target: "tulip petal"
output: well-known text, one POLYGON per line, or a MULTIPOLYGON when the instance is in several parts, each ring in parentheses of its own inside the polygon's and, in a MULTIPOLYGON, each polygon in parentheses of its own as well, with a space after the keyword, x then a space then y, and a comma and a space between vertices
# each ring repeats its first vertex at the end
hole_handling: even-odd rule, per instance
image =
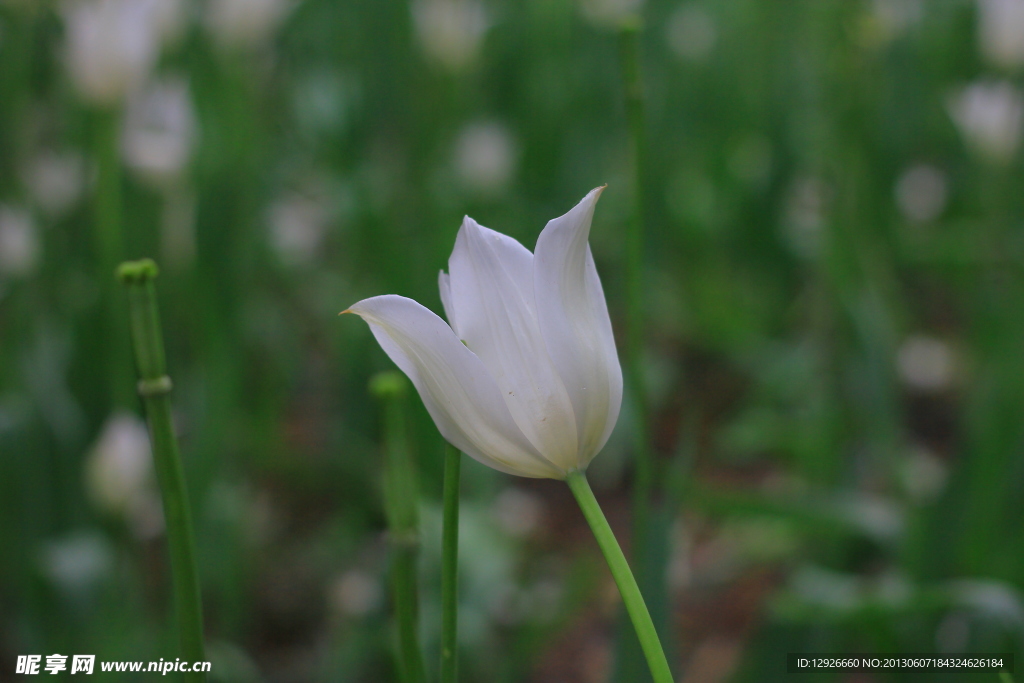
POLYGON ((480 359, 464 345, 442 319, 412 299, 395 295, 384 295, 362 300, 348 309, 363 318, 387 355, 412 381, 441 434, 457 448, 484 464, 504 472, 529 477, 564 478, 566 472, 545 459, 530 443, 513 420, 497 386, 480 359))
POLYGON ((604 446, 618 418, 622 396, 622 376, 606 302, 588 242, 592 218, 602 187, 594 189, 568 213, 549 222, 538 238, 534 260, 534 278, 538 320, 550 355, 561 375, 575 411, 583 467, 604 446))
POLYGON ((454 309, 451 298, 450 287, 450 276, 441 269, 438 280, 441 301, 447 319, 450 326, 458 337, 460 334, 456 322, 454 314, 454 309))
POLYGON ((451 298, 460 336, 485 365, 495 380, 515 422, 538 451, 567 471, 578 466, 578 447, 575 418, 569 396, 548 352, 536 318, 533 288, 533 255, 515 239, 483 227, 467 216, 456 238, 455 248, 449 260, 451 298))

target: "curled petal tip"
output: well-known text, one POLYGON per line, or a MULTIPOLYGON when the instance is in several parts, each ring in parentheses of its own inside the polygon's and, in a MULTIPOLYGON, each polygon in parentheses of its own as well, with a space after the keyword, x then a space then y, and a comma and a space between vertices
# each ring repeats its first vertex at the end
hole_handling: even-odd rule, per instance
POLYGON ((353 313, 355 312, 350 309, 352 308, 350 308, 343 311, 338 314, 339 316, 341 315, 353 313))

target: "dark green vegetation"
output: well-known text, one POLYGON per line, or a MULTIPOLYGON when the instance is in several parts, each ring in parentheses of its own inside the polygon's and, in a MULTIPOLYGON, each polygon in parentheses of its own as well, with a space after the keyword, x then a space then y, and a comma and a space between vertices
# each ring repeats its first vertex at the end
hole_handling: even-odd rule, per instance
MULTIPOLYGON (((627 318, 624 273, 631 205, 627 121, 616 32, 568 0, 468 3, 302 0, 263 36, 216 31, 215 2, 198 3, 148 69, 162 89, 143 106, 98 106, 74 87, 64 55, 71 17, 54 2, 6 0, 0 10, 0 681, 10 677, 17 654, 96 654, 98 660, 153 660, 178 657, 158 499, 139 432, 126 299, 112 272, 121 259, 151 256, 160 263, 159 296, 175 417, 192 505, 213 681, 393 681, 382 467, 385 417, 367 389, 370 376, 392 367, 363 323, 336 313, 366 296, 397 292, 441 311, 436 281, 465 213, 532 246, 543 225, 605 182, 590 240, 618 334, 627 318)), ((1021 655, 1024 606, 1024 168, 1018 147, 1022 123, 1022 27, 1006 17, 986 24, 973 1, 649 0, 640 37, 646 100, 644 339, 656 493, 650 524, 653 564, 667 563, 670 603, 650 606, 669 621, 665 642, 674 670, 697 680, 783 681, 786 652, 1015 651, 1021 655)), ((594 681, 611 669, 618 606, 607 570, 564 484, 513 479, 463 459, 459 671, 462 681, 594 681)), ((441 495, 445 446, 411 390, 403 408, 421 492, 420 617, 428 678, 436 679, 440 632, 441 495)), ((613 438, 587 474, 628 555, 634 421, 627 403, 613 438)), ((927 674, 870 680, 997 680, 996 675, 927 674)))

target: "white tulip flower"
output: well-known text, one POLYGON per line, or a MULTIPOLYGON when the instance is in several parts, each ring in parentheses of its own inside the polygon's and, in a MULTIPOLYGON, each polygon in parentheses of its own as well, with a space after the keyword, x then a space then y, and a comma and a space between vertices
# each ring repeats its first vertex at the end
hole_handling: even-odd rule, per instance
POLYGON ((420 304, 403 296, 385 295, 359 301, 347 310, 364 318, 383 349, 413 383, 442 435, 455 447, 479 461, 501 471, 527 477, 565 479, 570 473, 582 471, 606 442, 617 419, 622 399, 622 376, 604 295, 588 243, 594 208, 603 187, 594 189, 568 213, 549 222, 540 234, 534 254, 513 238, 481 226, 468 216, 464 219, 449 261, 450 274, 439 273, 441 298, 449 324, 420 304))
POLYGON ((993 65, 1010 70, 1024 65, 1024 0, 978 0, 978 9, 979 13, 977 23, 979 47, 983 57, 993 65))
POLYGON ((194 144, 196 123, 188 83, 183 77, 170 77, 151 82, 128 98, 122 134, 122 152, 125 162, 142 177, 156 185, 173 185, 180 177, 188 162, 194 144))
POLYGON ((63 5, 66 28, 66 61, 73 82, 82 97, 91 104, 107 107, 119 104, 125 96, 144 82, 158 58, 163 43, 174 38, 183 25, 182 6, 175 0, 81 0, 63 5))
POLYGON ((1024 129, 1024 95, 1011 81, 976 81, 948 98, 949 112, 968 145, 983 157, 991 161, 1005 164, 1011 162, 1019 147, 1024 129))

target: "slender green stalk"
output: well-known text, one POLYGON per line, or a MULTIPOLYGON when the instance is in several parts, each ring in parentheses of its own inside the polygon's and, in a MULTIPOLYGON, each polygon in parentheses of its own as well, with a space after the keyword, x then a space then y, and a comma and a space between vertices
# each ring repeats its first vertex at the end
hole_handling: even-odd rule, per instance
POLYGON ((1014 683, 1014 678, 1010 673, 1005 671, 1000 671, 1000 683, 1014 683))
POLYGON ((123 307, 117 300, 116 284, 108 283, 109 274, 125 256, 122 220, 122 171, 119 140, 120 116, 116 110, 106 110, 95 113, 94 151, 97 167, 97 174, 93 207, 93 239, 94 257, 102 288, 101 307, 109 343, 103 348, 100 364, 108 380, 113 405, 128 406, 133 400, 130 390, 131 382, 131 368, 127 360, 129 353, 127 346, 128 338, 123 307))
MULTIPOLYGON (((205 661, 201 593, 196 562, 190 507, 177 442, 173 428, 169 395, 173 384, 166 373, 166 364, 154 283, 158 270, 153 260, 145 259, 139 261, 122 263, 118 270, 119 279, 127 287, 131 333, 139 377, 138 389, 145 406, 155 466, 162 497, 182 658, 194 662, 205 661)), ((193 683, 206 682, 206 674, 199 672, 183 673, 183 680, 193 683)))
MULTIPOLYGON (((655 474, 654 459, 650 444, 650 424, 646 385, 643 374, 644 304, 643 269, 644 254, 646 141, 645 114, 641 68, 641 41, 642 23, 639 16, 631 15, 621 22, 619 28, 619 53, 629 146, 631 211, 625 240, 625 352, 623 356, 626 385, 635 417, 635 426, 633 434, 634 474, 632 497, 632 559, 638 581, 647 595, 654 600, 654 620, 661 630, 667 618, 663 565, 667 561, 664 546, 651 543, 651 535, 663 535, 664 521, 652 511, 655 474)), ((628 625, 623 617, 615 664, 614 680, 633 682, 643 675, 641 657, 637 641, 628 634, 628 625)))
POLYGON ((454 683, 457 679, 457 656, 458 564, 459 500, 461 452, 450 444, 446 444, 443 498, 442 582, 441 586, 442 618, 440 681, 444 683, 454 683))
MULTIPOLYGON (((644 192, 643 171, 646 152, 645 119, 640 63, 640 45, 639 36, 642 29, 639 17, 623 22, 620 31, 620 57, 624 82, 624 92, 630 144, 632 212, 626 236, 626 265, 625 272, 626 294, 626 338, 625 369, 636 416, 636 428, 634 441, 635 461, 635 479, 633 495, 633 534, 634 562, 642 565, 651 513, 650 501, 653 484, 653 460, 649 442, 649 409, 646 398, 646 388, 642 371, 642 347, 644 335, 643 307, 644 303, 643 275, 644 225, 644 192)), ((638 567, 638 573, 644 575, 642 568, 638 567)))
POLYGON ((385 445, 384 494, 392 551, 391 581, 397 630, 397 663, 402 683, 425 683, 426 675, 419 640, 417 573, 416 569, 419 550, 418 515, 417 505, 418 497, 415 467, 407 441, 403 398, 407 392, 406 379, 397 371, 381 372, 371 379, 370 391, 383 402, 385 416, 385 445))
POLYGON ((566 482, 574 495, 605 557, 618 588, 639 640, 655 683, 673 683, 672 674, 652 620, 639 588, 622 551, 597 501, 583 471, 574 471, 567 476, 566 482))

